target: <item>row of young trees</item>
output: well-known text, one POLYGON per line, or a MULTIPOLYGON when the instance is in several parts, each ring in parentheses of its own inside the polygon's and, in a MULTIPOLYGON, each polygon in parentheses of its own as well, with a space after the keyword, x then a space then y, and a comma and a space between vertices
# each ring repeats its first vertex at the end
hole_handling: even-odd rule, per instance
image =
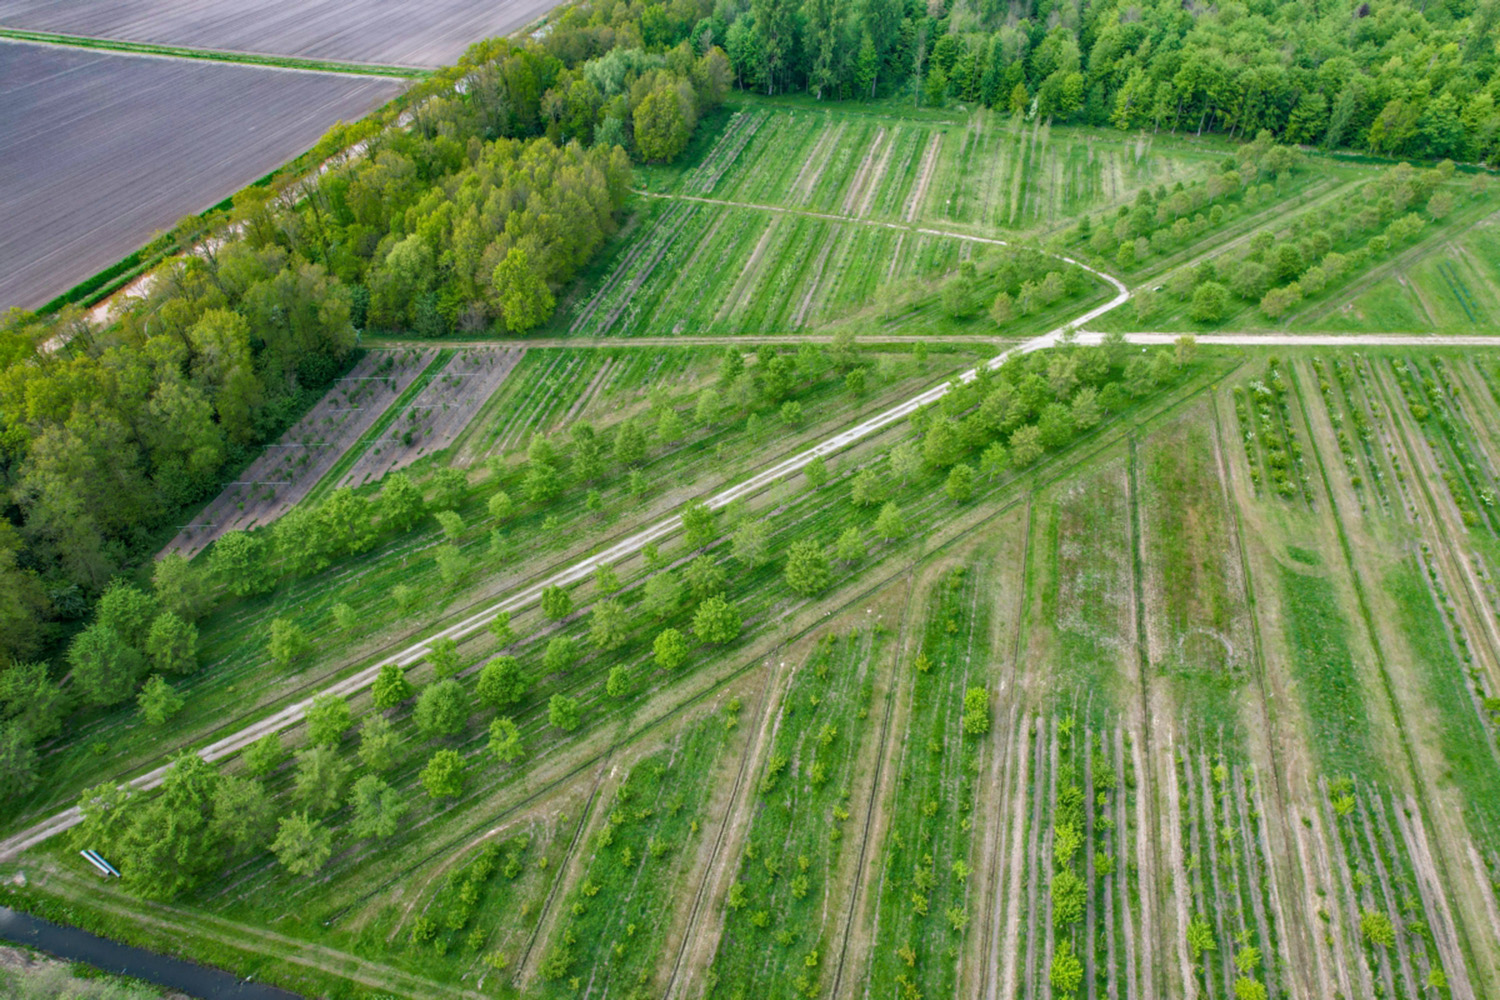
MULTIPOLYGON (((89 618, 91 605, 110 580, 138 563, 182 510, 211 495, 225 476, 293 421, 350 362, 359 329, 369 324, 433 334, 493 327, 524 332, 550 317, 558 289, 603 245, 630 185, 629 150, 648 159, 670 159, 682 151, 699 115, 722 97, 730 72, 723 52, 615 53, 609 39, 571 46, 555 33, 549 45, 495 41, 476 46, 458 65, 423 82, 399 104, 329 133, 306 161, 328 168, 241 192, 230 211, 183 221, 167 241, 183 253, 158 268, 144 293, 106 330, 73 309, 48 318, 12 310, 0 325, 0 486, 7 502, 0 524, 0 675, 55 648, 58 638, 89 618)), ((89 631, 90 664, 107 664, 108 689, 75 692, 79 703, 108 704, 132 695, 147 667, 146 649, 89 631)), ((18 763, 10 790, 27 785, 34 745, 56 729, 9 707, 0 717, 0 756, 18 763)), ((356 503, 340 495, 321 512, 329 518, 356 503)), ((356 549, 364 540, 353 531, 331 549, 356 549)), ((170 693, 153 683, 154 704, 171 707, 170 693)))
POLYGON ((1500 21, 1500 5, 1491 0, 1426 3, 1397 0, 1353 5, 1315 0, 1284 4, 1263 0, 1185 6, 1175 0, 1141 3, 1034 0, 1005 4, 984 0, 678 0, 645 7, 618 1, 569 9, 559 20, 562 47, 609 39, 620 45, 661 52, 689 40, 698 52, 715 43, 725 47, 737 85, 770 94, 802 90, 821 100, 908 94, 920 104, 977 103, 1016 114, 1125 129, 1152 128, 1251 136, 1264 128, 1290 143, 1366 149, 1383 155, 1445 157, 1492 162, 1500 152, 1500 87, 1493 36, 1500 21))

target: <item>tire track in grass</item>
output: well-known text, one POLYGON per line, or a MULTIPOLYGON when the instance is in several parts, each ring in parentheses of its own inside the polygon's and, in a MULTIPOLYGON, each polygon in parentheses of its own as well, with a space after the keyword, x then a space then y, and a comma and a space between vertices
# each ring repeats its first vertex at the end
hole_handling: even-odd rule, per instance
MULTIPOLYGON (((758 762, 761 749, 772 745, 775 733, 766 734, 764 727, 773 708, 778 710, 796 668, 786 672, 786 662, 778 660, 780 666, 771 670, 754 712, 753 725, 760 735, 749 741, 742 755, 733 785, 706 864, 687 916, 682 939, 661 996, 669 999, 682 994, 677 985, 688 954, 697 939, 705 933, 700 926, 705 917, 705 907, 728 870, 727 864, 722 867, 720 859, 730 834, 731 819, 742 809, 741 798, 752 761, 758 762)), ((776 658, 785 654, 788 645, 784 644, 774 648, 766 654, 766 659, 776 658)))
MULTIPOLYGON (((1127 494, 1131 589, 1133 595, 1132 612, 1135 627, 1133 665, 1140 689, 1139 738, 1133 741, 1137 779, 1149 789, 1155 788, 1155 774, 1144 769, 1142 757, 1155 768, 1159 764, 1154 753, 1152 700, 1144 586, 1143 543, 1136 434, 1127 435, 1127 494)), ((1161 827, 1153 806, 1156 797, 1137 792, 1137 827, 1142 833, 1137 839, 1141 902, 1141 969, 1154 981, 1142 990, 1147 997, 1164 995, 1160 988, 1166 973, 1154 960, 1154 927, 1158 924, 1154 889, 1158 884, 1155 869, 1157 854, 1147 849, 1147 843, 1159 835, 1161 827)), ((1180 838, 1174 838, 1174 849, 1180 853, 1180 838)), ((1167 748, 1170 753, 1172 741, 1169 735, 1167 748)))
POLYGON ((1008 796, 1003 794, 995 799, 987 826, 994 831, 995 848, 985 867, 988 873, 980 979, 985 986, 986 1000, 996 1000, 1001 954, 1014 957, 1018 925, 1015 910, 1020 881, 1020 843, 1023 832, 1020 825, 1025 809, 1011 807, 1012 820, 1008 836, 1003 828, 1007 804, 1024 803, 1029 753, 1016 749, 1028 738, 1022 727, 1028 726, 1017 679, 1026 617, 1030 560, 1033 497, 1027 492, 1022 518, 1021 551, 1014 619, 1015 632, 1010 651, 1010 666, 1000 685, 1001 698, 1011 702, 1004 751, 994 757, 991 768, 991 780, 1000 790, 1013 789, 1008 796), (1003 911, 1000 904, 1007 883, 1013 895, 1009 907, 1003 911), (1004 929, 1006 944, 1001 952, 1002 916, 1006 918, 1004 929))
POLYGON ((919 166, 917 179, 902 216, 904 222, 912 224, 922 208, 935 166, 937 156, 942 144, 943 132, 935 132, 929 141, 919 166))
MULTIPOLYGON (((548 928, 552 917, 553 905, 567 878, 579 846, 589 825, 603 780, 610 770, 609 764, 616 748, 614 744, 597 760, 597 771, 588 799, 580 813, 580 817, 572 838, 545 900, 538 913, 537 920, 513 975, 513 982, 528 983, 535 975, 532 959, 537 942, 542 936, 544 928, 548 928)), ((583 771, 596 762, 591 761, 557 783, 559 786, 574 775, 583 771)))

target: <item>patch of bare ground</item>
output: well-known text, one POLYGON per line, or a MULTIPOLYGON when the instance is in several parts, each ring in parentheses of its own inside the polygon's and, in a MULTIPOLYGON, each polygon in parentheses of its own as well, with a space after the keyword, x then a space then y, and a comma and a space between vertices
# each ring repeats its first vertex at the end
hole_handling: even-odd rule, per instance
POLYGON ((795 311, 790 324, 793 329, 804 326, 815 297, 822 283, 827 260, 836 243, 846 242, 836 239, 825 240, 813 265, 807 273, 807 287, 795 311))
POLYGON ((406 467, 422 457, 449 447, 520 361, 525 351, 520 348, 485 349, 467 348, 455 353, 449 364, 428 383, 411 403, 403 417, 398 416, 383 436, 370 444, 341 481, 339 486, 358 486, 381 479, 390 472, 406 467))
POLYGON ((866 151, 846 191, 840 211, 845 216, 858 214, 855 209, 864 201, 865 188, 870 178, 873 166, 882 149, 886 149, 889 132, 885 127, 881 125, 866 151))
POLYGON ((917 179, 902 216, 904 222, 911 223, 916 219, 924 204, 942 142, 942 132, 932 134, 919 166, 917 179))
POLYGON ((801 167, 797 176, 794 180, 789 195, 789 204, 800 207, 806 205, 839 145, 847 126, 847 119, 841 120, 837 126, 829 129, 826 116, 821 135, 801 167))
MULTIPOLYGON (((1417 886, 1435 943, 1438 949, 1449 984, 1450 995, 1457 1000, 1473 1000, 1476 994, 1464 957, 1464 951, 1459 941, 1442 878, 1434 861, 1419 807, 1416 802, 1408 798, 1403 808, 1395 810, 1396 822, 1415 870, 1417 886)), ((1498 925, 1492 924, 1488 926, 1492 934, 1498 925)), ((1493 898, 1488 902, 1493 911, 1493 898)))
POLYGON ((763 231, 735 283, 715 314, 714 322, 723 322, 737 311, 745 294, 758 278, 761 270, 761 262, 767 246, 780 228, 781 218, 777 216, 769 222, 763 231))
POLYGON ((782 703, 799 664, 804 660, 814 641, 810 636, 787 647, 772 650, 763 667, 766 679, 745 731, 751 733, 740 756, 734 784, 719 810, 723 817, 711 839, 705 838, 699 850, 706 850, 691 907, 685 912, 685 923, 676 937, 678 944, 675 961, 660 995, 667 997, 691 996, 711 964, 723 931, 724 908, 720 904, 736 874, 736 869, 757 803, 754 794, 746 794, 746 777, 760 773, 780 727, 782 703))
POLYGON ((300 501, 377 420, 434 358, 435 351, 406 348, 369 351, 348 375, 338 380, 311 412, 298 421, 245 470, 162 550, 161 556, 175 551, 191 559, 225 532, 271 523, 300 501))
POLYGON ((871 170, 865 184, 863 193, 855 212, 861 218, 869 218, 874 201, 880 190, 889 167, 891 156, 896 144, 895 139, 887 135, 879 160, 871 170))

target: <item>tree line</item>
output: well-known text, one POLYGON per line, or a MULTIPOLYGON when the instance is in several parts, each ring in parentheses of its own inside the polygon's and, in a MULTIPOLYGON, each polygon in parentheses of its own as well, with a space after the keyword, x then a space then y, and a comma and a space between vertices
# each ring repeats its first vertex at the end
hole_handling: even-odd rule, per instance
POLYGON ((699 51, 721 44, 727 54, 735 86, 768 94, 804 92, 824 101, 899 96, 928 107, 956 102, 1068 123, 1252 137, 1264 128, 1285 142, 1379 153, 1495 163, 1500 153, 1500 93, 1494 37, 1500 22, 1500 4, 1493 0, 1351 2, 1235 0, 1218 4, 1063 0, 726 0, 681 0, 644 6, 617 1, 570 8, 559 19, 555 49, 571 51, 588 44, 667 52, 687 40, 699 51))

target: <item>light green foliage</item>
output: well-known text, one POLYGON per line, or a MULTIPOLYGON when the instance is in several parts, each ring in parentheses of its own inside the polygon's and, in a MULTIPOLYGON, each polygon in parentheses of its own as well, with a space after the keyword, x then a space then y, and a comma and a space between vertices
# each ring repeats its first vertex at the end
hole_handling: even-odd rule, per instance
POLYGON ((363 765, 373 771, 388 771, 395 763, 402 741, 400 735, 390 721, 382 714, 374 713, 365 717, 360 727, 360 740, 357 754, 363 765))
POLYGON ((827 553, 817 541, 812 539, 803 539, 793 543, 789 551, 784 573, 787 584, 794 591, 805 596, 817 594, 827 588, 831 581, 831 572, 827 553))
POLYGON ((253 742, 244 752, 243 759, 247 773, 254 777, 263 777, 273 772, 284 760, 286 755, 278 734, 273 732, 266 735, 253 742))
POLYGON ((300 625, 287 619, 277 618, 272 621, 268 645, 268 653, 275 664, 283 669, 310 653, 312 646, 312 642, 300 625))
POLYGON ((1203 953, 1217 950, 1209 922, 1203 915, 1197 913, 1189 923, 1186 932, 1187 943, 1191 951, 1194 963, 1201 960, 1203 953))
POLYGON ((1244 976, 1239 976, 1234 983, 1234 992, 1236 1000, 1267 1000, 1267 991, 1264 985, 1254 979, 1244 976))
POLYGON ((966 503, 973 497, 975 473, 972 467, 966 464, 957 464, 951 468, 944 486, 944 491, 949 498, 956 503, 966 503))
POLYGON ((496 491, 487 502, 487 509, 490 516, 497 521, 502 522, 511 517, 514 511, 514 504, 510 496, 503 491, 496 491))
POLYGON ((817 489, 826 484, 829 475, 823 455, 816 455, 803 469, 804 476, 811 488, 817 489))
POLYGON ((1363 909, 1360 916, 1360 930, 1362 935, 1368 942, 1383 948, 1395 947, 1395 930, 1388 915, 1379 911, 1363 909))
POLYGON ((755 569, 766 563, 770 557, 769 544, 770 531, 769 526, 765 521, 746 518, 736 528, 732 537, 732 553, 735 559, 741 563, 748 569, 755 569))
POLYGON ((707 554, 702 554, 695 558, 687 567, 685 577, 689 588, 695 598, 700 599, 721 591, 725 585, 726 571, 713 557, 707 554))
POLYGON ((1082 963, 1074 952, 1071 941, 1061 939, 1056 946, 1049 974, 1050 984, 1055 994, 1070 995, 1076 994, 1082 984, 1083 972, 1082 963))
POLYGON ((159 675, 153 675, 143 687, 137 699, 142 716, 150 725, 159 727, 167 722, 183 708, 185 701, 182 695, 173 689, 169 683, 159 675))
POLYGON ((742 620, 739 612, 721 593, 703 599, 694 615, 692 626, 693 631, 702 641, 714 644, 728 643, 738 637, 742 626, 742 620))
POLYGON ((516 635, 511 623, 511 614, 507 611, 502 611, 497 613, 488 626, 488 630, 495 640, 497 647, 504 648, 516 641, 516 635))
POLYGON ((842 562, 852 564, 862 561, 866 555, 866 544, 860 529, 856 526, 850 526, 841 533, 835 544, 835 557, 842 562))
POLYGON ((316 815, 328 813, 337 807, 342 798, 344 785, 351 768, 332 747, 324 746, 311 746, 298 752, 293 797, 300 807, 316 815))
POLYGON ((906 521, 901 509, 893 500, 883 506, 873 525, 873 530, 876 535, 887 542, 904 537, 907 533, 908 529, 906 521))
POLYGON ((419 775, 419 780, 431 799, 455 798, 462 793, 464 784, 464 759, 454 750, 445 748, 435 752, 419 775))
POLYGON ((590 642, 596 649, 607 652, 617 649, 625 643, 629 636, 629 616, 621 600, 613 598, 596 603, 590 617, 590 642))
POLYGON ((548 710, 548 720, 550 725, 565 731, 575 730, 581 722, 581 709, 579 701, 575 698, 559 694, 554 694, 549 701, 548 710))
POLYGON ((501 654, 491 660, 480 670, 477 685, 477 693, 481 703, 494 708, 502 708, 515 704, 524 696, 529 682, 516 657, 501 654))
POLYGON ((376 775, 365 775, 356 781, 351 789, 350 803, 353 813, 349 828, 352 835, 359 838, 385 838, 394 834, 409 808, 399 792, 376 775))
POLYGON ((657 665, 666 670, 675 670, 685 662, 688 652, 687 640, 679 630, 674 628, 667 628, 658 633, 653 643, 653 655, 657 665))
POLYGON ((488 750, 502 763, 512 763, 524 756, 525 748, 519 728, 511 718, 501 716, 491 721, 489 732, 490 736, 488 750))
POLYGON ((964 693, 962 725, 966 735, 984 735, 990 730, 989 693, 985 687, 970 687, 964 693))
POLYGON ((445 637, 433 641, 430 645, 427 659, 433 670, 435 676, 439 679, 447 679, 457 673, 461 666, 457 651, 457 645, 454 639, 445 637))
POLYGON ((574 640, 565 636, 557 636, 549 641, 544 651, 543 662, 544 669, 550 674, 554 674, 565 671, 571 667, 576 658, 576 644, 574 640))
POLYGON ((621 665, 616 665, 610 669, 606 682, 606 693, 608 697, 619 699, 629 695, 631 688, 628 669, 621 665))
POLYGON ((336 746, 352 723, 352 712, 346 699, 332 694, 323 694, 315 697, 305 716, 309 743, 320 746, 336 746))
POLYGON ((572 599, 568 592, 560 586, 549 586, 543 589, 541 597, 541 608, 544 616, 558 621, 572 612, 572 599))
POLYGON ((413 715, 419 733, 426 739, 455 735, 463 729, 471 709, 467 693, 458 681, 450 678, 426 686, 419 695, 413 715))
POLYGON ((290 814, 281 818, 276 837, 270 849, 283 867, 292 874, 305 877, 314 874, 322 868, 332 854, 332 831, 317 821, 310 819, 306 812, 290 814))
POLYGON ((643 588, 642 609, 653 618, 660 621, 674 613, 681 604, 683 588, 675 574, 667 570, 658 572, 647 580, 643 588))
POLYGON ((372 686, 372 699, 377 709, 386 710, 394 708, 412 696, 415 692, 413 685, 406 679, 404 667, 391 663, 381 667, 372 686))

